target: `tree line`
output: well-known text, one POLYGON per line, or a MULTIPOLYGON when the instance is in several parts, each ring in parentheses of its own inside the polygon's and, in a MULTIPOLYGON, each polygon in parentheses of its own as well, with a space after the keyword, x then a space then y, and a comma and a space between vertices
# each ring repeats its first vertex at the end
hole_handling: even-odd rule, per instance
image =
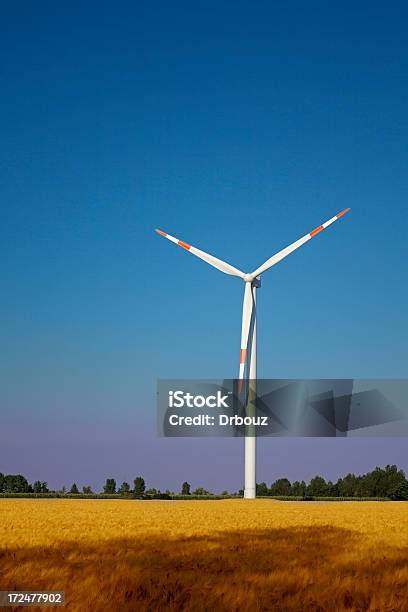
POLYGON ((291 483, 288 478, 281 478, 275 481, 268 487, 265 481, 256 485, 257 495, 262 496, 325 497, 388 497, 392 499, 408 499, 408 481, 403 470, 394 465, 388 465, 384 468, 377 467, 372 471, 362 475, 357 475, 350 473, 334 482, 327 481, 321 476, 314 476, 307 485, 304 480, 291 483))
MULTIPOLYGON (((408 500, 408 481, 403 470, 399 469, 396 465, 388 465, 384 468, 377 467, 372 471, 362 475, 357 475, 350 473, 334 482, 327 481, 321 476, 314 476, 307 485, 305 481, 295 481, 291 483, 288 478, 280 478, 271 483, 269 488, 265 482, 257 483, 256 488, 257 496, 295 497, 300 498, 329 497, 337 498, 348 497, 362 498, 371 497, 385 497, 398 500, 408 500)), ((167 490, 163 492, 154 488, 147 488, 143 476, 137 476, 133 481, 132 486, 124 480, 118 487, 115 478, 107 478, 100 494, 139 498, 170 497, 178 494, 185 496, 210 496, 214 494, 200 486, 191 491, 191 486, 186 480, 181 486, 179 493, 167 490)), ((31 485, 23 475, 0 474, 0 493, 10 494, 15 493, 21 494, 28 493, 41 494, 52 493, 76 495, 91 495, 95 494, 90 485, 84 485, 81 492, 75 481, 68 490, 64 485, 60 491, 49 490, 47 482, 37 480, 31 485)), ((231 494, 226 491, 221 492, 221 496, 236 495, 243 495, 243 489, 236 494, 231 494)))
MULTIPOLYGON (((0 472, 0 493, 15 493, 22 494, 26 493, 43 494, 48 494, 93 495, 95 494, 90 485, 84 485, 81 491, 75 482, 68 489, 64 486, 59 490, 50 490, 46 481, 41 481, 37 480, 32 484, 29 483, 26 477, 20 474, 15 475, 11 474, 6 475, 0 472)), ((157 489, 153 488, 146 489, 145 479, 141 476, 137 476, 133 481, 133 487, 126 480, 118 487, 115 478, 107 478, 102 490, 99 494, 110 495, 117 495, 139 497, 147 496, 174 495, 174 492, 167 490, 164 493, 157 489)), ((211 493, 200 486, 191 493, 191 488, 189 482, 184 482, 181 487, 181 495, 211 495, 211 493)))
MULTIPOLYGON (((0 472, 0 493, 38 493, 81 494, 90 495, 95 494, 90 485, 84 485, 81 492, 75 481, 68 490, 64 485, 61 490, 50 490, 47 482, 38 480, 31 484, 28 481, 22 474, 15 475, 11 474, 6 475, 0 472)), ((139 476, 133 480, 133 489, 127 482, 123 482, 117 490, 115 478, 107 478, 102 493, 107 494, 117 494, 141 496, 144 494, 146 489, 143 477, 139 476)))

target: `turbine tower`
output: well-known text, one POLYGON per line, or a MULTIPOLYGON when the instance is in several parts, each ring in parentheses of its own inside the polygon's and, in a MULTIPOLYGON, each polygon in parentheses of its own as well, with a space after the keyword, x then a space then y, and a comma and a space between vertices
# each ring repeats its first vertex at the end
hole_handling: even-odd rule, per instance
MULTIPOLYGON (((255 411, 256 386, 256 290, 261 286, 260 279, 261 274, 276 264, 345 214, 351 208, 347 208, 341 212, 277 253, 267 260, 252 273, 245 273, 225 262, 158 229, 154 230, 159 234, 165 237, 224 273, 241 278, 245 282, 242 319, 239 376, 240 381, 248 380, 248 390, 247 413, 252 416, 255 411)), ((245 473, 244 498, 253 500, 256 496, 256 439, 254 427, 246 429, 245 442, 245 473)))

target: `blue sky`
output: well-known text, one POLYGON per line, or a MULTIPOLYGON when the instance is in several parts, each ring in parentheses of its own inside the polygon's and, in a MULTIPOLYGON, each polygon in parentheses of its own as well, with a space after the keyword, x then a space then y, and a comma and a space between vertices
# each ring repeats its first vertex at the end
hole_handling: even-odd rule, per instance
MULTIPOLYGON (((4 8, 1 26, 2 94, 0 102, 2 223, 0 247, 1 317, 1 472, 22 472, 57 486, 75 481, 99 486, 105 476, 130 479, 142 472, 150 485, 176 487, 184 480, 214 488, 240 488, 242 480, 242 441, 160 440, 155 436, 155 392, 157 377, 232 377, 237 374, 242 293, 241 281, 221 274, 153 233, 156 226, 247 271, 255 268, 272 254, 348 206, 352 212, 264 275, 259 297, 259 375, 263 377, 406 377, 408 328, 407 237, 408 88, 407 9, 404 3, 285 3, 120 3, 74 3, 67 7, 46 3, 4 8)), ((258 481, 279 477, 308 478, 318 470, 331 479, 348 470, 360 471, 394 461, 408 470, 406 440, 261 440, 258 481)))

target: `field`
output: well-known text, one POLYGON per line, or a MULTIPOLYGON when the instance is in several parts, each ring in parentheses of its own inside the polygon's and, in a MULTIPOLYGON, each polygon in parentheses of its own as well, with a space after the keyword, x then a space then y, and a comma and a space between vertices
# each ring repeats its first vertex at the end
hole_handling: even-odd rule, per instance
POLYGON ((206 501, 24 500, 0 499, 0 589, 42 590, 65 590, 68 610, 192 610, 363 611, 408 611, 408 502, 354 502, 324 503, 230 500, 206 501))

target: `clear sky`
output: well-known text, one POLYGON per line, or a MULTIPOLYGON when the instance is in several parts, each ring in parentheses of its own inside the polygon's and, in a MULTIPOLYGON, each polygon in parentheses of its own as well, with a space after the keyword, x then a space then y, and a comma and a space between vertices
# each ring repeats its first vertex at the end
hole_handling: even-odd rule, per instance
MULTIPOLYGON (((407 5, 402 2, 322 2, 217 2, 27 3, 3 6, 0 28, 1 93, 0 102, 1 234, 0 471, 25 474, 56 487, 73 482, 100 487, 106 475, 129 480, 142 473, 150 486, 177 488, 183 480, 215 489, 238 489, 242 486, 243 440, 157 439, 155 398, 157 377, 229 378, 238 375, 242 282, 217 271, 153 233, 156 226, 245 270, 252 270, 272 254, 348 206, 352 211, 266 274, 259 294, 259 377, 406 377, 408 360, 407 208, 408 196, 408 80, 407 5)), ((335 440, 268 440, 259 443, 258 480, 309 478, 318 472, 329 478, 394 462, 408 471, 407 439, 335 440)))

